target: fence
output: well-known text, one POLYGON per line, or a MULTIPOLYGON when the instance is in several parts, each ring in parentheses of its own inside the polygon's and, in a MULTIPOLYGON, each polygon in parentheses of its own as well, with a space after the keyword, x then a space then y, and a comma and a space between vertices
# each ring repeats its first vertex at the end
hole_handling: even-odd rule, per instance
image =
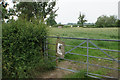
MULTIPOLYGON (((114 42, 120 42, 120 40, 114 40, 100 39, 92 39, 82 38, 78 38, 64 37, 49 36, 45 37, 48 39, 50 38, 54 38, 58 39, 56 38, 65 39, 80 40, 85 40, 83 42, 76 46, 74 46, 72 47, 75 47, 70 50, 64 53, 67 54, 79 55, 87 57, 87 62, 77 61, 68 59, 62 58, 61 59, 69 61, 76 62, 84 64, 88 65, 87 66, 86 75, 90 77, 96 78, 100 78, 98 76, 105 78, 114 78, 116 77, 101 75, 99 74, 89 73, 89 68, 87 67, 91 66, 95 66, 108 69, 110 70, 114 70, 117 71, 115 72, 120 71, 120 69, 113 68, 99 65, 89 63, 89 57, 94 58, 102 59, 107 60, 114 61, 118 63, 119 65, 120 61, 118 58, 118 60, 109 55, 107 52, 104 51, 108 51, 117 52, 119 53, 120 51, 116 50, 104 49, 99 48, 97 45, 92 42, 93 41, 104 41, 109 42, 107 41, 114 42), (110 58, 106 58, 94 56, 90 56, 89 53, 89 49, 95 49, 99 50, 109 57, 110 58), (82 48, 86 48, 87 50, 87 55, 74 53, 72 53, 70 52, 78 47, 82 48), (91 44, 95 47, 97 48, 93 48, 89 47, 89 44, 91 44), (84 44, 87 43, 87 47, 84 47, 80 45, 84 44)), ((51 50, 47 48, 49 47, 46 45, 50 44, 48 45, 57 45, 53 43, 48 43, 47 41, 43 44, 45 44, 44 50, 47 51, 51 50)), ((59 67, 55 67, 57 68, 70 71, 74 72, 78 72, 80 71, 70 70, 72 69, 67 69, 59 67)), ((65 43, 65 47, 70 46, 71 46, 73 45, 66 45, 65 43)), ((57 56, 52 56, 47 54, 47 55, 52 57, 56 57, 57 56)), ((119 78, 119 74, 118 77, 115 78, 119 78)))

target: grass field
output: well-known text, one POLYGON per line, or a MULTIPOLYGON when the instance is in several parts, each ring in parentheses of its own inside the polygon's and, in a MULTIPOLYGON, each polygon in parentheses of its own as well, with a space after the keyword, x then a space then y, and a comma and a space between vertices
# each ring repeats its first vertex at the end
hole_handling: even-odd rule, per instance
POLYGON ((50 31, 49 32, 51 36, 57 36, 60 35, 58 36, 71 37, 86 38, 99 39, 118 39, 118 28, 50 28, 50 31))
MULTIPOLYGON (((98 39, 107 39, 118 40, 118 28, 49 28, 49 36, 55 36, 66 37, 81 38, 98 39)), ((116 68, 118 68, 118 64, 114 61, 110 61, 102 59, 93 58, 89 58, 89 63, 97 64, 98 65, 110 67, 118 69, 116 68)), ((100 48, 103 49, 105 49, 118 50, 118 42, 102 41, 91 41, 95 44, 100 48)), ((111 76, 112 75, 116 77, 117 76, 118 76, 116 71, 111 70, 103 68, 98 68, 91 66, 89 68, 90 72, 107 75, 111 76)), ((87 62, 87 57, 76 55, 71 54, 67 54, 66 53, 65 58, 78 61, 87 62)), ((108 56, 99 50, 97 50, 89 49, 89 54, 90 56, 94 56, 106 58, 110 58, 108 56)), ((80 40, 64 39, 60 39, 66 44, 64 45, 69 45, 76 46, 80 44, 80 43, 84 41, 85 40, 80 40)), ((87 55, 87 49, 83 48, 77 48, 70 52, 74 53, 87 55)), ((118 59, 118 52, 116 52, 104 51, 111 56, 116 59, 118 59)), ((70 50, 75 47, 68 46, 70 47, 66 46, 65 47, 65 52, 70 50)), ((56 44, 56 39, 49 39, 49 43, 51 43, 56 44)), ((49 45, 49 48, 55 50, 55 45, 49 45)), ((54 51, 50 51, 50 54, 55 55, 55 52, 54 51)), ((89 43, 89 47, 95 48, 94 46, 89 43)), ((82 45, 82 47, 86 47, 87 44, 86 43, 82 45)), ((77 64, 80 65, 82 64, 77 64)))

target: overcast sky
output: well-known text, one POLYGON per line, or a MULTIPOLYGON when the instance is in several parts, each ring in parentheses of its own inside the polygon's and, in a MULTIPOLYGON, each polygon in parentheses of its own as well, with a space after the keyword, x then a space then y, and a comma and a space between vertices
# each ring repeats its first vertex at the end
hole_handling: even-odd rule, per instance
MULTIPOLYGON (((58 16, 56 18, 57 23, 61 23, 60 22, 63 24, 70 23, 77 23, 79 15, 80 12, 86 15, 86 19, 87 19, 89 24, 89 22, 92 23, 96 22, 97 18, 102 15, 108 15, 106 16, 113 15, 118 15, 118 3, 120 0, 57 0, 57 3, 56 8, 60 7, 59 8, 57 12, 58 16)), ((9 2, 13 0, 7 0, 9 2)), ((11 7, 13 4, 10 3, 11 7)))
POLYGON ((55 7, 59 7, 59 10, 57 12, 58 16, 56 18, 57 23, 61 22, 62 24, 71 23, 76 23, 78 21, 79 13, 80 12, 86 15, 86 19, 89 20, 87 21, 92 23, 96 22, 97 18, 102 15, 109 15, 107 16, 112 15, 118 15, 118 1, 120 1, 120 0, 57 0, 57 6, 55 7))

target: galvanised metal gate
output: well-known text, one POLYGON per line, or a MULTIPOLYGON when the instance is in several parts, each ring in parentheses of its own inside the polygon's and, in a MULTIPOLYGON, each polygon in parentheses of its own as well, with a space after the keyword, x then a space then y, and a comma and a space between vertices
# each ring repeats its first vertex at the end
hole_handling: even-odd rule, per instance
MULTIPOLYGON (((104 49, 99 48, 97 45, 92 42, 93 41, 104 41, 109 42, 107 41, 114 42, 120 42, 120 40, 114 40, 100 39, 92 39, 82 38, 78 38, 64 37, 49 36, 48 37, 47 35, 46 40, 44 44, 47 46, 44 46, 44 48, 45 52, 51 50, 49 49, 48 48, 48 44, 51 45, 57 45, 54 43, 48 43, 47 39, 54 38, 65 39, 80 40, 85 40, 83 42, 76 46, 70 50, 64 53, 66 54, 70 54, 77 55, 86 56, 87 58, 87 62, 86 63, 84 62, 72 60, 68 59, 62 58, 61 59, 69 61, 76 62, 84 64, 88 65, 87 66, 86 75, 90 77, 96 78, 100 78, 95 76, 99 76, 105 78, 109 78, 120 79, 118 78, 120 77, 118 73, 118 77, 114 78, 116 77, 102 75, 98 74, 94 74, 89 72, 89 68, 88 68, 91 64, 91 66, 95 66, 108 69, 113 70, 115 70, 117 72, 118 71, 119 73, 120 69, 117 69, 109 67, 98 65, 89 63, 89 57, 94 58, 102 59, 107 60, 114 61, 118 63, 118 66, 120 62, 119 58, 118 60, 114 58, 104 51, 107 51, 118 52, 118 55, 120 51, 116 50, 104 49), (95 49, 99 50, 109 57, 110 58, 106 58, 94 56, 90 56, 89 53, 89 49, 95 49), (87 55, 80 54, 74 53, 72 53, 70 52, 78 47, 82 48, 86 48, 87 50, 87 55), (83 47, 80 45, 84 44, 87 43, 87 47, 83 47), (93 48, 89 47, 89 44, 91 44, 95 47, 97 48, 93 48)), ((72 69, 67 69, 55 66, 57 67, 55 68, 57 68, 70 71, 74 72, 78 72, 80 71, 70 70, 72 69)), ((57 57, 56 56, 52 56, 47 54, 47 56, 56 57, 57 60, 57 57)), ((73 46, 71 45, 66 45, 65 43, 65 47, 69 46, 73 46)))

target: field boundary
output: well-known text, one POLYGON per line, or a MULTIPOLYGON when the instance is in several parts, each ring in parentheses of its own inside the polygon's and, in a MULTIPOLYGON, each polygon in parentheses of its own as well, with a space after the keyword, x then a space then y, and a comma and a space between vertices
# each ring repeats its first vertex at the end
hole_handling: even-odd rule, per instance
MULTIPOLYGON (((109 41, 116 42, 120 42, 120 40, 116 40, 104 39, 94 39, 82 38, 78 38, 64 37, 51 36, 47 36, 46 38, 45 36, 46 40, 44 44, 45 44, 44 48, 45 52, 46 55, 46 52, 50 50, 47 46, 50 45, 57 45, 53 43, 48 43, 47 39, 52 38, 54 38, 59 39, 57 38, 62 39, 71 39, 82 40, 86 40, 81 43, 70 50, 64 53, 66 54, 70 54, 77 55, 86 56, 87 58, 87 62, 86 63, 84 62, 72 60, 58 57, 49 55, 47 53, 47 56, 54 57, 56 58, 55 60, 59 59, 57 58, 61 59, 69 61, 76 62, 84 64, 88 65, 87 66, 87 68, 86 75, 90 77, 97 78, 101 77, 106 78, 117 78, 120 76, 116 77, 108 76, 97 74, 89 73, 89 68, 88 68, 91 64, 91 66, 95 66, 108 69, 118 71, 120 71, 120 69, 117 69, 109 67, 98 65, 89 63, 89 57, 95 58, 108 60, 117 62, 119 65, 120 61, 120 60, 117 60, 115 59, 107 53, 104 51, 107 51, 120 52, 120 51, 116 50, 104 49, 99 48, 97 45, 90 41, 96 40, 97 41, 109 41), (110 58, 106 58, 94 56, 89 56, 89 49, 98 49, 99 50, 109 57, 110 58), (87 55, 80 54, 74 53, 72 53, 70 52, 78 47, 85 48, 87 49, 87 55), (81 47, 82 44, 86 43, 87 43, 87 47, 81 47), (91 44, 95 47, 97 48, 93 48, 89 47, 89 44, 91 44), (100 77, 97 77, 98 76, 100 77)), ((55 66, 57 67, 55 68, 59 68, 59 69, 75 72, 79 72, 74 70, 68 69, 67 69, 55 66)), ((73 46, 71 45, 64 45, 67 46, 73 46)), ((57 50, 52 50, 55 51, 57 50)))

